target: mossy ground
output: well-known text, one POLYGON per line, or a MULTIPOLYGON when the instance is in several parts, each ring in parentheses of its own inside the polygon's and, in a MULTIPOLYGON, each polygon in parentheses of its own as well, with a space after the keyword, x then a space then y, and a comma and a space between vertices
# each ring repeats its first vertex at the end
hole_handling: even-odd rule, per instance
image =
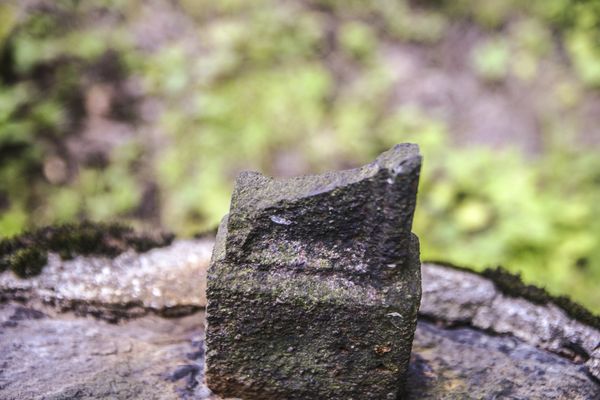
POLYGON ((56 252, 64 259, 70 259, 77 255, 97 255, 113 257, 128 249, 132 249, 138 252, 144 252, 156 247, 160 247, 170 244, 175 236, 168 234, 160 234, 154 235, 137 233, 131 227, 116 223, 96 223, 88 221, 78 223, 50 226, 29 231, 17 236, 0 240, 0 272, 10 269, 19 277, 26 278, 40 274, 47 261, 47 252, 56 252))

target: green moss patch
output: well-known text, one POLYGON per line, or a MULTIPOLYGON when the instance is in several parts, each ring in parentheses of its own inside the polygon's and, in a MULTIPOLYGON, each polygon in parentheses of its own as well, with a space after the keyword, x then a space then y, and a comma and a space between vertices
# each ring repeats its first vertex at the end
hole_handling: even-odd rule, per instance
POLYGON ((139 252, 144 252, 156 247, 169 245, 175 237, 171 234, 143 234, 136 232, 129 226, 113 223, 96 223, 85 221, 80 223, 44 227, 30 231, 18 236, 4 239, 0 241, 0 272, 10 269, 19 277, 26 278, 40 274, 47 261, 47 252, 56 252, 64 259, 71 259, 76 255, 93 255, 113 257, 129 249, 139 252))

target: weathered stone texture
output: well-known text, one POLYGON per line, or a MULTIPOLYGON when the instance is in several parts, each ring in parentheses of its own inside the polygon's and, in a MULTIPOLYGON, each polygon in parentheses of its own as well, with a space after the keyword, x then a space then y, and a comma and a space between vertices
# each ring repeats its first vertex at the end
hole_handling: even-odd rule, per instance
POLYGON ((0 274, 0 299, 20 299, 58 306, 66 311, 74 311, 93 315, 111 321, 143 315, 150 313, 172 316, 182 315, 206 306, 206 273, 209 259, 213 246, 213 239, 199 239, 195 240, 177 240, 168 247, 156 248, 144 253, 139 253, 129 250, 114 257, 86 256, 77 256, 71 260, 62 260, 57 254, 49 253, 48 262, 39 275, 23 280, 9 271, 0 274))
MULTIPOLYGON (((28 291, 29 297, 19 299, 26 303, 0 302, 0 400, 92 399, 217 400, 203 384, 204 355, 202 342, 204 321, 202 312, 187 317, 164 318, 151 314, 130 313, 118 324, 110 324, 87 315, 62 314, 64 308, 41 304, 38 291, 28 291)), ((600 345, 589 356, 582 345, 575 354, 567 352, 567 348, 577 348, 577 343, 600 344, 600 331, 566 316, 556 321, 553 307, 540 307, 535 314, 537 318, 555 329, 555 343, 562 341, 562 350, 552 350, 540 339, 545 333, 534 325, 512 324, 501 323, 502 331, 497 333, 495 324, 484 330, 475 326, 473 315, 478 314, 480 320, 509 321, 512 308, 495 307, 502 303, 491 301, 500 294, 491 281, 476 274, 440 265, 424 264, 422 313, 416 330, 407 382, 406 400, 449 399, 560 399, 577 400, 600 399, 600 382, 590 373, 600 368, 600 345), (555 323, 576 328, 560 331, 555 323)), ((189 303, 189 294, 179 289, 182 280, 193 274, 202 280, 204 266, 208 264, 208 253, 203 249, 212 245, 211 241, 196 241, 185 245, 198 259, 188 265, 189 271, 171 266, 183 257, 180 245, 175 244, 161 252, 160 263, 154 265, 156 278, 170 273, 181 278, 158 283, 174 304, 184 306, 189 303)), ((45 282, 70 279, 72 272, 65 268, 46 267, 43 273, 45 282)), ((92 281, 96 275, 93 258, 77 260, 90 266, 76 269, 82 282, 92 281)), ((64 302, 79 301, 79 293, 58 288, 53 294, 51 286, 46 286, 45 294, 52 297, 65 296, 64 302)), ((12 298, 15 280, 8 280, 0 288, 0 297, 12 298)), ((93 310, 107 309, 101 314, 111 314, 116 306, 109 297, 109 303, 98 302, 93 310)), ((135 295, 135 286, 122 285, 123 298, 135 295)), ((527 309, 540 306, 522 299, 511 298, 527 309)), ((139 254, 139 260, 152 261, 139 254)))
POLYGON ((591 400, 600 399, 600 385, 587 375, 585 367, 552 353, 537 348, 510 335, 494 335, 468 327, 446 328, 420 319, 415 337, 407 387, 409 391, 406 396, 406 400, 446 400, 513 399, 544 400, 552 399, 571 400, 591 400))
POLYGON ((208 292, 207 383, 218 394, 248 399, 306 399, 310 398, 397 399, 404 383, 420 298, 420 268, 417 238, 411 232, 421 160, 416 145, 398 145, 362 168, 334 173, 290 179, 272 179, 256 173, 243 173, 237 180, 229 215, 220 226, 209 274, 208 292))
POLYGON ((543 305, 533 303, 521 297, 508 296, 500 291, 493 282, 475 273, 450 267, 426 263, 423 267, 423 296, 419 314, 450 325, 468 325, 475 328, 502 335, 509 334, 538 347, 573 359, 584 364, 588 373, 600 380, 600 331, 568 316, 565 311, 551 303, 543 305))
POLYGON ((204 318, 201 313, 181 318, 169 319, 148 315, 119 324, 112 324, 92 318, 79 318, 70 313, 53 315, 53 310, 45 307, 37 309, 12 303, 0 304, 0 400, 65 400, 69 399, 86 400, 108 399, 123 400, 194 400, 207 399, 210 393, 201 383, 204 358, 202 351, 203 341, 202 323, 204 318))

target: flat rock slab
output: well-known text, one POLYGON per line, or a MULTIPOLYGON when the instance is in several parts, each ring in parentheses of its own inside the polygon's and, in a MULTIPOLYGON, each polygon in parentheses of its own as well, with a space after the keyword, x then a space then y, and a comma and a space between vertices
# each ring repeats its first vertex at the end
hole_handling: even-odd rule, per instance
POLYGON ((600 332, 596 329, 570 317, 564 310, 552 303, 537 304, 520 297, 509 296, 501 291, 493 282, 478 274, 453 267, 425 263, 422 268, 423 282, 423 296, 419 314, 447 325, 468 325, 476 329, 483 330, 499 335, 511 335, 537 347, 562 355, 584 365, 587 373, 600 380, 600 332))
POLYGON ((42 311, 12 303, 0 305, 0 398, 4 400, 113 399, 175 400, 208 398, 209 392, 201 386, 197 378, 203 367, 202 334, 203 313, 199 313, 182 318, 168 319, 152 316, 146 316, 119 324, 112 324, 92 318, 78 318, 71 314, 49 315, 42 311))
MULTIPOLYGON (((204 356, 202 343, 204 314, 199 313, 186 317, 167 319, 155 316, 145 316, 116 325, 100 320, 64 314, 54 315, 13 303, 0 305, 0 398, 4 400, 112 399, 177 400, 181 399, 216 400, 202 383, 204 356)), ((430 399, 599 399, 600 385, 589 376, 582 365, 535 347, 511 336, 495 336, 470 328, 446 328, 421 320, 417 326, 408 378, 407 400, 430 399)))
POLYGON ((51 304, 66 311, 74 311, 93 315, 111 321, 153 313, 172 316, 187 314, 190 310, 202 308, 206 305, 206 274, 214 242, 208 238, 196 240, 178 240, 168 247, 158 248, 139 254, 134 251, 128 251, 114 258, 104 257, 78 256, 71 260, 62 260, 57 254, 49 253, 48 263, 43 269, 40 275, 26 279, 21 279, 9 271, 0 274, 0 299, 18 299, 37 300, 42 303, 51 304))
MULTIPOLYGON (((408 377, 407 399, 600 399, 600 384, 591 372, 600 357, 582 354, 600 343, 600 332, 567 317, 551 305, 544 307, 522 300, 501 295, 490 281, 478 275, 440 265, 424 264, 422 314, 417 325, 408 377), (576 354, 549 345, 564 342, 563 347, 574 347, 568 343, 583 344, 576 354), (547 332, 554 332, 556 342, 545 340, 547 332), (557 315, 562 331, 555 326, 557 315)), ((113 399, 212 399, 217 399, 202 385, 204 312, 193 309, 190 316, 164 318, 151 312, 127 317, 116 324, 87 315, 61 312, 62 308, 33 298, 0 303, 0 400, 113 399)), ((187 304, 188 293, 180 293, 172 298, 176 304, 187 304)), ((0 295, 6 299, 16 292, 9 287, 0 288, 0 295)), ((203 261, 193 265, 198 275, 203 261)), ((115 307, 112 303, 105 305, 98 303, 96 307, 115 307)), ((169 292, 177 293, 174 286, 169 292)))
POLYGON ((546 399, 585 400, 600 399, 600 384, 588 375, 584 365, 574 363, 553 353, 544 351, 511 336, 497 336, 470 328, 444 328, 420 319, 414 341, 409 377, 407 399, 413 400, 440 399, 546 399))

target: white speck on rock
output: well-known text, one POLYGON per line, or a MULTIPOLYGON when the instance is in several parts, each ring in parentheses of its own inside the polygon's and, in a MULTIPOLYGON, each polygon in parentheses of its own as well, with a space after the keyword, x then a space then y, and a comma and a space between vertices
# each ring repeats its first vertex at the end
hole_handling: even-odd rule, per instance
POLYGON ((291 225, 292 223, 293 222, 282 217, 276 216, 271 216, 270 218, 272 222, 282 225, 291 225))
POLYGON ((394 174, 398 175, 403 173, 405 169, 404 168, 402 165, 399 165, 395 167, 397 168, 393 168, 393 170, 394 174))

